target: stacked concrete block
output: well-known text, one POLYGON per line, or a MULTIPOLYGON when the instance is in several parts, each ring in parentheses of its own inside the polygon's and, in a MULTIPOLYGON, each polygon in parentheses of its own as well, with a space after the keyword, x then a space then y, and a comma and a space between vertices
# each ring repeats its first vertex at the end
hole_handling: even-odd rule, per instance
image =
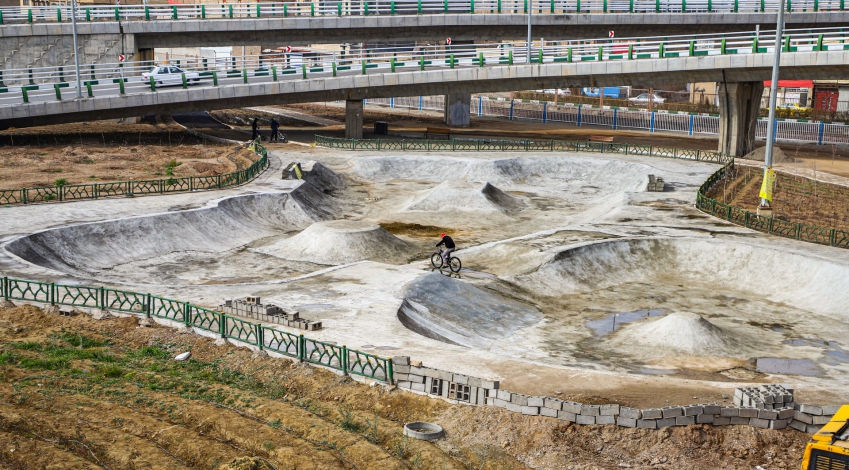
POLYGON ((412 365, 409 356, 396 356, 392 358, 393 364, 394 378, 399 388, 415 390, 429 395, 442 397, 456 403, 466 403, 481 406, 488 404, 497 406, 496 402, 499 382, 483 379, 422 366, 412 365))
POLYGON ((226 300, 225 303, 218 306, 218 310, 230 315, 252 318, 264 322, 273 323, 305 330, 310 331, 314 331, 322 329, 322 323, 319 321, 308 320, 299 317, 299 312, 286 312, 278 306, 272 304, 262 305, 260 296, 249 296, 244 299, 226 300))
POLYGON ((762 409, 778 409, 793 406, 793 390, 784 387, 780 385, 767 384, 756 388, 752 387, 736 388, 733 402, 735 406, 752 407, 762 409))
POLYGON ((665 189, 665 183, 663 178, 655 176, 656 175, 648 175, 649 179, 649 183, 647 187, 647 192, 663 192, 665 189))
POLYGON ((789 421, 788 425, 794 429, 811 434, 818 432, 824 424, 827 424, 840 407, 840 405, 822 406, 795 403, 793 417, 789 421))

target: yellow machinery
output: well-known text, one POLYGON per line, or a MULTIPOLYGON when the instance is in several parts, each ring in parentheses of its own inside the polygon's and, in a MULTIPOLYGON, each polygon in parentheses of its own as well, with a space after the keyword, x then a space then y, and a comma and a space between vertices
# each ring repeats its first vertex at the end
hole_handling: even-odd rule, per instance
POLYGON ((806 447, 801 467, 802 470, 849 470, 849 405, 844 405, 838 410, 829 423, 823 426, 821 430, 814 435, 806 447))

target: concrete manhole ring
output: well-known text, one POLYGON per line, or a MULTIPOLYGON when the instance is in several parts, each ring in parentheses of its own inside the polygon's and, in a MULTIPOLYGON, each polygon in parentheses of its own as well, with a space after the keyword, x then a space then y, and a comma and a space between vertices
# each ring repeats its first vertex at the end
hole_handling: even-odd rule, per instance
POLYGON ((425 422, 411 422, 404 425, 404 435, 421 440, 433 440, 441 438, 444 432, 443 428, 437 424, 425 422))

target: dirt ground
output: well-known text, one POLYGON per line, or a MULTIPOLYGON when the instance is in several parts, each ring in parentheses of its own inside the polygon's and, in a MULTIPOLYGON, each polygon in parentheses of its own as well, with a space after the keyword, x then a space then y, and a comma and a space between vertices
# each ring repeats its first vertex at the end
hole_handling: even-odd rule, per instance
POLYGON ((173 124, 125 124, 103 122, 88 124, 77 124, 5 131, 0 134, 0 140, 7 140, 6 145, 0 146, 0 185, 4 190, 23 187, 52 186, 60 180, 70 184, 153 178, 168 176, 207 176, 234 171, 250 165, 256 158, 250 151, 231 146, 202 141, 173 124))
POLYGON ((215 346, 213 340, 163 327, 139 327, 136 317, 95 321, 84 315, 68 318, 45 314, 37 307, 23 306, 0 311, 0 468, 16 469, 33 468, 57 469, 86 468, 137 469, 209 468, 228 469, 398 469, 657 468, 794 468, 809 437, 791 430, 773 431, 740 426, 721 427, 694 426, 649 430, 625 429, 612 426, 578 426, 543 417, 528 417, 498 409, 454 405, 381 386, 372 387, 284 359, 268 358, 231 345, 215 346), (431 444, 402 437, 403 423, 415 420, 435 421, 446 428, 446 438, 431 444), (178 363, 171 358, 187 350, 193 354, 190 360, 178 363))

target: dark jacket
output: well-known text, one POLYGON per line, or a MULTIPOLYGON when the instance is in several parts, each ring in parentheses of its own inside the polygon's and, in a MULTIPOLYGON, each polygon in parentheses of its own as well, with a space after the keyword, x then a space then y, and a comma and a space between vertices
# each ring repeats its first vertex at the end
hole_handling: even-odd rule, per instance
POLYGON ((446 248, 456 248, 455 244, 453 240, 450 236, 446 235, 441 240, 436 246, 439 247, 444 244, 446 248))
POLYGON ((270 123, 270 128, 274 131, 278 130, 279 128, 279 123, 274 119, 272 119, 270 123))

